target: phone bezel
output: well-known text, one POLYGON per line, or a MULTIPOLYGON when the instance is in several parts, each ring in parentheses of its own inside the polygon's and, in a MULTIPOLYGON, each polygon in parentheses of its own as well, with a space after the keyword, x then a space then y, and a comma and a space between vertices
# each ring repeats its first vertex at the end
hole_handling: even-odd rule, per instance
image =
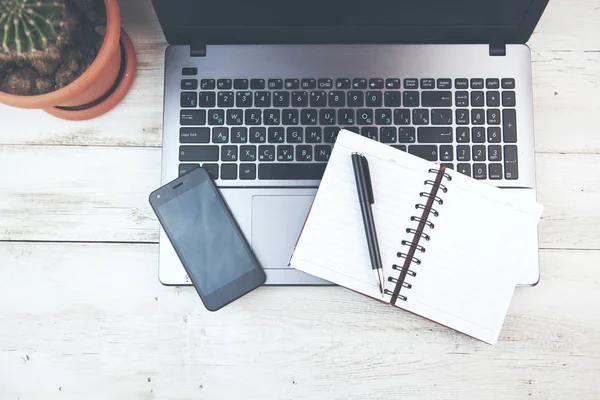
POLYGON ((191 171, 168 183, 151 193, 149 198, 150 204, 166 234, 174 248, 182 264, 206 308, 211 311, 215 311, 237 299, 263 284, 266 280, 266 276, 259 262, 221 194, 206 170, 202 168, 196 168, 191 171), (253 269, 218 289, 208 294, 202 292, 190 273, 190 269, 181 256, 177 245, 172 239, 170 229, 166 226, 160 213, 160 206, 167 202, 175 199, 183 193, 205 182, 208 182, 224 209, 233 228, 242 242, 253 265, 253 269))

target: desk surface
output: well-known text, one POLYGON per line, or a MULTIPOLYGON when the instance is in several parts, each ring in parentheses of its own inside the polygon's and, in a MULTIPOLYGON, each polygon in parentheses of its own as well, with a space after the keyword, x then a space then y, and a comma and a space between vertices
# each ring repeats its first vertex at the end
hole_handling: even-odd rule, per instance
POLYGON ((139 57, 139 74, 130 95, 115 111, 94 121, 73 123, 57 120, 41 112, 0 108, 0 399, 245 399, 456 398, 532 399, 600 398, 600 206, 600 45, 600 0, 552 0, 529 44, 532 49, 535 109, 538 197, 545 207, 540 233, 542 280, 536 288, 518 288, 497 346, 485 344, 341 288, 264 287, 217 313, 206 312, 192 287, 164 287, 157 281, 158 225, 147 202, 147 194, 159 186, 163 67, 165 42, 149 0, 121 1, 124 25, 134 41, 139 57))

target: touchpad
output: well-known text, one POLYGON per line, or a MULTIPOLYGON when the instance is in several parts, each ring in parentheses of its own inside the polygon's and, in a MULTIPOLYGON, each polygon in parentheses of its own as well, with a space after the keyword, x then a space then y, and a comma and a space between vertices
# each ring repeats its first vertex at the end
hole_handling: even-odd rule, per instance
POLYGON ((314 196, 308 195, 276 195, 262 196, 252 197, 252 224, 251 245, 263 268, 286 268, 292 251, 296 243, 312 203, 314 196))

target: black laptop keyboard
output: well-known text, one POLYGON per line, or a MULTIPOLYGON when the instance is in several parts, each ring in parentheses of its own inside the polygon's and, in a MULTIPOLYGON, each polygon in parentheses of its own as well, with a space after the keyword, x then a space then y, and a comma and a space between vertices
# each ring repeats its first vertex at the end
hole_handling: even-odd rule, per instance
POLYGON ((200 165, 204 166, 216 180, 312 180, 321 178, 341 127, 442 165, 478 179, 513 180, 518 178, 515 80, 511 78, 438 79, 360 78, 252 79, 198 79, 196 68, 183 68, 181 81, 179 171, 180 175, 200 165))

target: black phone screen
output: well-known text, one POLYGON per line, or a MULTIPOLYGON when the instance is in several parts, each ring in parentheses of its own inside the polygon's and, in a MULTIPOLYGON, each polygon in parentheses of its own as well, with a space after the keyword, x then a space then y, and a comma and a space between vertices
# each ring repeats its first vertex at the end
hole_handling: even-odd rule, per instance
POLYGON ((241 234, 236 228, 212 182, 206 180, 196 185, 191 187, 157 207, 156 211, 161 222, 195 286, 204 295, 208 295, 237 279, 257 267, 246 246, 241 234))

